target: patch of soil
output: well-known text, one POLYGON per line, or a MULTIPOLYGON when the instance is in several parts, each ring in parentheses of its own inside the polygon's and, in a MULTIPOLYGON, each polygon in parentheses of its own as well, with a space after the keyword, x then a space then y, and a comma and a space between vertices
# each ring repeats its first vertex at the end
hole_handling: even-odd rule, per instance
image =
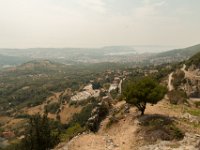
POLYGON ((63 105, 63 107, 60 113, 59 112, 60 118, 61 123, 65 123, 69 122, 75 113, 81 113, 79 112, 83 109, 82 108, 81 106, 76 107, 74 106, 70 106, 67 104, 68 105, 63 105))

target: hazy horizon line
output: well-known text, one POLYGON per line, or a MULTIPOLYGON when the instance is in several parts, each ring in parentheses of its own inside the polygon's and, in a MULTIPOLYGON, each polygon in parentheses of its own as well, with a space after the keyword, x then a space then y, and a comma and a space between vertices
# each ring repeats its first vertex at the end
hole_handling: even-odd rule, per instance
POLYGON ((90 49, 94 48, 97 49, 111 47, 134 47, 132 48, 137 47, 171 47, 184 48, 193 46, 198 45, 200 44, 188 45, 190 46, 171 45, 161 45, 147 44, 143 45, 141 44, 137 44, 135 45, 113 45, 97 46, 56 46, 58 47, 52 46, 41 46, 25 47, 0 47, 0 49, 38 49, 36 48, 41 49, 58 49, 73 48, 71 49, 75 48, 74 49, 78 48, 83 49, 90 49))

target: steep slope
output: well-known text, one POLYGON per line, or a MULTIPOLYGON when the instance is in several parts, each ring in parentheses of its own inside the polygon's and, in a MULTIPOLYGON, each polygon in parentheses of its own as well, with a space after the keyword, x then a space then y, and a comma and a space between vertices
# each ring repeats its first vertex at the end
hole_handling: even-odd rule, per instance
MULTIPOLYGON (((176 101, 174 98, 178 95, 181 96, 178 98, 181 99, 180 97, 181 97, 186 100, 187 99, 191 99, 195 98, 196 100, 200 98, 200 52, 199 52, 187 60, 181 63, 180 63, 179 67, 175 69, 176 70, 169 75, 168 83, 169 91, 171 91, 170 97, 171 100, 176 101)), ((199 99, 198 101, 200 101, 199 99)), ((190 100, 189 102, 191 102, 190 100)))
POLYGON ((191 57, 186 63, 186 64, 188 67, 192 65, 193 65, 197 68, 199 69, 200 67, 200 52, 198 52, 198 53, 191 57))
POLYGON ((200 44, 197 45, 181 49, 178 49, 165 52, 161 53, 160 53, 155 57, 177 57, 175 56, 182 57, 188 57, 188 58, 199 52, 200 52, 200 44))
MULTIPOLYGON (((166 98, 154 106, 148 105, 146 111, 146 115, 143 117, 139 117, 137 112, 135 108, 131 108, 129 114, 123 114, 121 118, 117 122, 113 123, 109 128, 108 125, 110 116, 104 120, 101 124, 100 130, 96 133, 84 133, 75 137, 70 142, 61 144, 54 150, 80 150, 78 149, 85 150, 120 150, 152 150, 156 149, 161 150, 171 150, 176 149, 178 150, 183 149, 198 150, 198 147, 196 147, 200 141, 198 135, 200 132, 200 128, 195 127, 190 123, 181 119, 185 112, 183 106, 179 106, 175 107, 169 103, 166 98), (145 128, 141 126, 140 118, 150 118, 153 116, 159 116, 159 115, 167 118, 171 118, 175 121, 179 128, 183 129, 184 132, 186 132, 184 139, 179 141, 175 140, 168 140, 164 141, 160 140, 153 142, 146 137, 149 132, 154 125, 153 122, 150 126, 150 130, 147 130, 145 134, 140 134, 145 128)), ((125 103, 119 102, 113 106, 117 109, 125 103)), ((159 128, 154 131, 157 137, 161 131, 159 128)))

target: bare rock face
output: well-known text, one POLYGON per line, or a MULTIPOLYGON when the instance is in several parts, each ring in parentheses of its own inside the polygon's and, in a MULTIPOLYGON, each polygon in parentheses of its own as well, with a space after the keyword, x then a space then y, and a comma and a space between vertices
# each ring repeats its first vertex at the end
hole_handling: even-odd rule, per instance
POLYGON ((91 116, 88 120, 87 122, 87 126, 91 131, 96 132, 98 130, 100 122, 105 118, 109 111, 109 109, 111 106, 111 105, 108 99, 104 99, 104 97, 101 102, 98 103, 96 107, 92 110, 91 116))

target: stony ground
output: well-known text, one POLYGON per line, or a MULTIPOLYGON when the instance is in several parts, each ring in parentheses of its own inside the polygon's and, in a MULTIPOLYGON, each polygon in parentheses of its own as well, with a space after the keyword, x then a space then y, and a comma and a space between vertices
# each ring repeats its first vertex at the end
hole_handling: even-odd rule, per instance
POLYGON ((111 128, 107 129, 106 124, 107 126, 108 118, 107 118, 102 122, 101 127, 98 133, 94 134, 95 133, 86 133, 76 137, 69 142, 69 143, 63 145, 58 149, 61 150, 110 150, 125 150, 134 149, 135 141, 136 141, 135 136, 135 132, 137 129, 137 124, 138 123, 134 122, 134 117, 132 113, 129 113, 125 118, 121 120, 116 124, 114 124, 111 128))
MULTIPOLYGON (((200 150, 200 147, 196 147, 200 142, 200 138, 199 133, 190 132, 186 133, 185 138, 180 141, 158 141, 151 145, 144 145, 145 142, 141 142, 143 139, 143 137, 137 137, 137 130, 140 126, 137 120, 137 113, 135 108, 131 108, 130 113, 126 114, 120 121, 114 124, 109 128, 106 127, 109 120, 107 117, 102 123, 100 129, 97 133, 85 133, 74 138, 69 142, 60 144, 55 150, 174 150, 200 150)), ((173 108, 167 101, 168 100, 163 100, 154 106, 148 105, 145 113, 150 115, 153 114, 159 114, 171 117, 180 118, 184 115, 182 106, 173 108)), ((120 107, 120 105, 123 105, 123 102, 119 102, 113 107, 120 107)), ((189 126, 187 130, 188 131, 190 130, 189 126)), ((184 124, 182 127, 185 128, 184 124)), ((192 129, 194 127, 191 127, 191 131, 192 129)))

